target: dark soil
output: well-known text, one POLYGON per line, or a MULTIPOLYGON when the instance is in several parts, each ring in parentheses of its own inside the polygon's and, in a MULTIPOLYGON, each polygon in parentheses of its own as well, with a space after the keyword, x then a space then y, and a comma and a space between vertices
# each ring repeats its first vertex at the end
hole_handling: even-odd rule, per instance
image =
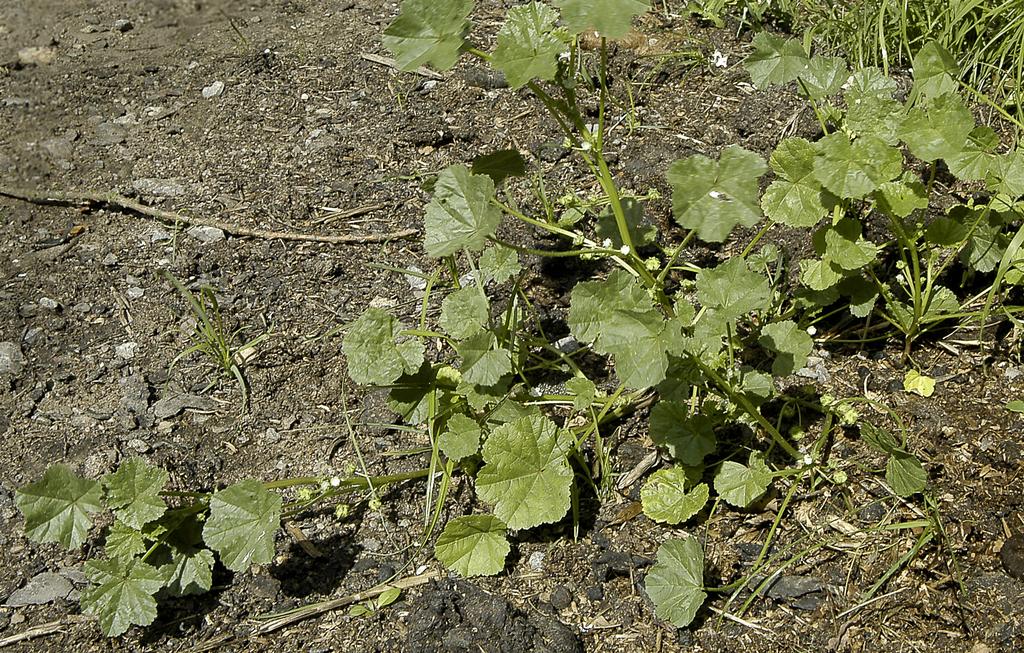
MULTIPOLYGON (((437 582, 406 591, 395 605, 367 617, 335 611, 267 635, 251 636, 254 617, 366 589, 398 572, 437 567, 429 551, 417 548, 423 525, 424 486, 410 483, 389 490, 379 511, 360 509, 340 521, 330 511, 305 515, 293 523, 322 555, 313 558, 287 530, 280 533, 274 564, 241 574, 220 573, 209 596, 163 604, 157 624, 107 641, 91 621, 76 618, 81 565, 100 539, 70 553, 26 540, 12 494, 58 460, 95 479, 132 454, 167 468, 177 489, 209 489, 250 476, 262 479, 340 473, 356 464, 355 444, 374 475, 421 467, 425 459, 384 455, 425 445, 426 437, 367 424, 390 419, 378 395, 360 396, 347 380, 338 331, 371 303, 411 316, 420 304, 406 279, 378 265, 431 269, 417 238, 380 245, 330 245, 224 237, 216 232, 179 230, 143 217, 109 211, 79 212, 0 198, 0 363, 0 597, 7 597, 44 571, 69 579, 72 591, 43 605, 0 608, 0 639, 57 621, 61 630, 10 646, 11 650, 116 651, 214 650, 333 651, 1016 651, 1024 648, 1024 586, 1021 569, 1024 421, 1001 407, 1024 390, 1014 333, 1004 332, 1006 348, 987 360, 971 344, 924 342, 916 348, 917 361, 941 383, 929 400, 902 392, 901 342, 871 351, 823 348, 818 390, 841 396, 864 394, 893 408, 910 425, 911 447, 926 463, 933 502, 898 500, 877 481, 883 461, 851 433, 833 443, 832 456, 851 476, 849 485, 798 493, 776 532, 776 553, 763 596, 716 594, 690 629, 678 631, 655 618, 642 581, 660 543, 681 531, 652 523, 634 509, 640 481, 589 512, 578 540, 570 522, 520 536, 502 576, 437 582), (271 333, 246 365, 252 406, 245 412, 238 387, 196 356, 174 359, 189 346, 195 319, 162 272, 166 271, 195 288, 211 286, 239 342, 271 333), (937 513, 945 529, 906 566, 898 564, 921 534, 910 522, 937 513), (863 597, 890 569, 895 571, 868 601, 863 597), (349 411, 358 429, 350 439, 343 411, 349 411)), ((584 177, 559 152, 557 132, 527 93, 513 92, 465 62, 439 80, 399 73, 359 56, 383 53, 378 34, 397 12, 397 3, 374 0, 35 0, 0 4, 0 184, 45 189, 115 191, 166 209, 262 229, 367 235, 421 224, 422 176, 497 149, 516 147, 544 172, 556 198, 584 177), (339 224, 331 215, 357 206, 366 213, 339 224)), ((651 58, 621 45, 613 57, 617 85, 633 80, 639 129, 614 128, 619 183, 641 193, 653 187, 670 197, 662 172, 676 158, 737 143, 766 155, 784 134, 815 135, 816 121, 787 93, 754 92, 740 66, 744 45, 726 31, 652 13, 638 28, 673 50, 693 50, 700 60, 651 58), (725 69, 707 63, 715 49, 730 55, 725 69)), ((747 577, 781 505, 781 494, 748 511, 722 509, 693 533, 705 541, 709 587, 747 577)), ((617 474, 628 471, 652 449, 640 416, 623 424, 615 438, 617 474)), ((549 263, 533 282, 557 315, 565 270, 549 263)), ((481 41, 492 35, 504 7, 488 0, 474 14, 481 41)), ((472 495, 463 480, 441 518, 462 515, 472 495)), ((648 207, 669 241, 674 238, 665 198, 648 207)), ((735 245, 694 250, 698 262, 727 255, 735 245)))

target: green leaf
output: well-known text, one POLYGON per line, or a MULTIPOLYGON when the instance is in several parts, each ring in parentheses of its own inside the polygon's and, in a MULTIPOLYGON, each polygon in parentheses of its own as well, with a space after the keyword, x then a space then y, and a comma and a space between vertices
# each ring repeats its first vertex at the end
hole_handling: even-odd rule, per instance
POLYGON ((911 454, 904 451, 895 451, 890 456, 886 465, 886 480, 895 492, 902 497, 908 497, 925 489, 927 480, 927 474, 918 458, 911 454))
POLYGON ((566 381, 565 385, 567 390, 573 394, 573 409, 576 411, 583 411, 590 407, 593 403, 597 395, 597 389, 595 384, 586 377, 576 376, 566 381))
POLYGON ((482 500, 494 506, 495 515, 514 531, 560 520, 569 508, 569 493, 573 474, 566 457, 573 445, 573 439, 544 416, 531 416, 501 425, 492 431, 485 442, 482 451, 485 464, 477 475, 477 493, 482 500))
POLYGON ((505 149, 491 153, 477 156, 473 159, 471 167, 471 175, 485 175, 491 178, 496 187, 508 178, 526 175, 526 161, 517 149, 505 149))
POLYGON ((1017 199, 1024 195, 1024 152, 1016 148, 1001 155, 996 156, 990 169, 987 179, 990 187, 995 191, 1006 195, 1013 199, 1017 199))
POLYGON ((622 270, 614 270, 605 281, 578 283, 572 291, 568 321, 572 333, 579 341, 593 344, 594 350, 599 353, 613 356, 618 377, 629 388, 643 388, 655 385, 664 379, 668 364, 668 352, 681 348, 681 336, 678 322, 666 321, 658 310, 654 308, 650 295, 630 274, 622 270))
POLYGON ((160 567, 161 574, 167 579, 165 587, 172 596, 183 596, 203 594, 212 588, 212 569, 215 562, 214 555, 209 549, 192 547, 185 549, 181 549, 174 547, 171 554, 171 562, 160 567))
POLYGON ((404 374, 394 382, 388 396, 387 403, 390 409, 396 413, 406 422, 410 424, 420 424, 426 421, 429 411, 429 406, 436 384, 436 370, 428 363, 424 363, 416 373, 412 375, 404 374))
POLYGON ((860 199, 873 191, 880 185, 897 177, 903 172, 903 158, 900 151, 874 136, 863 136, 852 142, 847 135, 841 132, 835 132, 824 137, 817 143, 819 151, 815 161, 815 176, 823 186, 840 198, 860 199))
POLYGON ((885 429, 876 426, 868 422, 860 422, 859 427, 864 442, 876 450, 886 454, 891 454, 895 451, 900 450, 902 446, 899 440, 895 436, 885 429))
POLYGON ((819 100, 837 94, 850 75, 847 63, 842 57, 829 57, 815 56, 810 58, 806 68, 798 77, 803 84, 801 89, 811 100, 819 100))
MULTIPOLYGON (((657 235, 657 227, 645 222, 641 202, 633 198, 622 198, 621 203, 630 237, 635 247, 642 247, 654 241, 657 235)), ((612 208, 608 206, 599 214, 596 224, 597 241, 610 240, 614 248, 618 249, 624 244, 622 240, 612 208)))
POLYGON ((1024 413, 1024 400, 1013 400, 1005 403, 1005 409, 1012 412, 1017 413, 1024 413))
POLYGON ((877 286, 860 275, 855 275, 844 278, 837 287, 844 297, 848 297, 850 313, 856 317, 863 318, 868 316, 873 309, 879 295, 877 286))
POLYGON ((398 67, 405 71, 411 71, 424 64, 432 65, 441 70, 447 70, 453 66, 458 58, 464 35, 469 29, 470 24, 467 18, 473 7, 473 0, 446 0, 442 3, 431 0, 403 0, 400 16, 384 30, 383 43, 395 56, 398 67))
POLYGON ((803 75, 809 64, 809 58, 800 41, 794 38, 784 40, 765 31, 761 31, 752 39, 754 50, 743 63, 755 87, 762 89, 770 85, 781 85, 792 81, 803 75))
POLYGON ((963 216, 964 225, 973 225, 981 215, 981 220, 970 234, 967 245, 961 250, 960 259, 969 267, 978 272, 987 273, 995 270, 1004 255, 1009 242, 1009 236, 1003 231, 1004 219, 1002 215, 996 212, 989 212, 987 218, 983 216, 984 209, 971 209, 961 206, 951 209, 949 215, 956 218, 963 216))
POLYGON ((704 457, 715 451, 717 442, 714 431, 714 420, 704 415, 690 416, 688 406, 674 401, 662 400, 651 409, 649 435, 655 444, 666 448, 673 459, 687 466, 697 466, 702 464, 704 457))
POLYGON ((958 91, 959 68, 954 58, 942 45, 935 41, 929 41, 917 53, 913 59, 914 84, 912 90, 912 96, 927 99, 958 91))
POLYGON ((792 321, 786 320, 765 325, 762 329, 759 341, 763 346, 777 354, 773 362, 772 371, 773 375, 779 377, 787 376, 804 367, 813 348, 813 340, 809 334, 792 321))
POLYGON ((875 260, 879 251, 879 247, 861 237, 861 225, 858 220, 851 218, 843 218, 836 225, 827 227, 820 231, 825 243, 824 257, 829 261, 843 270, 850 271, 857 270, 869 264, 875 260))
POLYGON ((88 514, 103 510, 101 483, 77 477, 67 466, 58 464, 48 468, 41 480, 18 489, 16 493, 15 502, 25 519, 25 533, 31 539, 40 543, 57 542, 69 549, 77 547, 83 543, 92 524, 88 514))
POLYGON ((448 419, 446 431, 440 435, 438 443, 440 449, 448 458, 456 461, 476 454, 479 448, 482 431, 478 423, 467 415, 457 414, 448 419))
POLYGON ((484 250, 478 262, 483 284, 493 281, 500 284, 517 275, 521 272, 522 268, 519 261, 518 252, 513 249, 502 246, 493 246, 484 250))
POLYGON ((732 322, 756 310, 768 308, 771 296, 770 284, 764 275, 749 270, 742 257, 734 257, 712 269, 704 269, 697 273, 695 281, 698 299, 703 306, 715 310, 723 319, 732 322))
POLYGON ((952 159, 963 153, 969 136, 975 127, 973 116, 959 95, 945 95, 936 99, 926 107, 915 107, 909 111, 901 126, 901 135, 910 150, 916 157, 929 162, 952 159))
POLYGON ((826 291, 842 281, 846 273, 842 268, 827 259, 804 259, 799 262, 800 274, 800 280, 802 284, 815 291, 826 291))
POLYGON ((425 248, 429 256, 439 258, 457 253, 465 248, 475 251, 482 249, 488 237, 494 234, 501 220, 501 211, 490 202, 494 196, 494 182, 486 175, 472 174, 464 165, 453 165, 441 172, 435 184, 433 197, 426 207, 425 226, 425 248))
POLYGON ((674 525, 684 522, 698 513, 707 503, 709 496, 709 489, 706 483, 700 483, 687 492, 688 479, 686 470, 680 467, 673 467, 655 472, 641 489, 641 501, 644 514, 653 520, 674 525))
POLYGON ((948 217, 942 216, 933 220, 928 226, 925 231, 925 238, 928 243, 946 247, 958 245, 967 237, 968 228, 958 220, 948 217))
POLYGON ((145 552, 147 548, 141 532, 135 528, 129 526, 118 520, 111 525, 104 541, 104 551, 108 557, 121 559, 127 561, 145 552))
POLYGON ((737 507, 744 508, 748 507, 765 493, 773 478, 771 472, 764 462, 761 456, 756 453, 751 453, 747 466, 734 461, 726 461, 722 463, 715 477, 714 486, 719 495, 728 503, 737 507))
POLYGON ((906 374, 903 382, 904 390, 909 393, 917 394, 923 397, 930 397, 934 392, 936 382, 934 378, 921 374, 913 369, 909 369, 906 374))
POLYGON ((215 561, 213 552, 205 547, 202 538, 203 523, 193 518, 187 511, 182 514, 172 510, 158 523, 171 529, 147 561, 157 567, 165 580, 164 589, 169 595, 178 597, 206 593, 212 586, 212 568, 215 561))
POLYGON ((414 374, 423 363, 424 346, 420 340, 412 339, 401 342, 396 341, 402 328, 397 319, 381 309, 368 308, 350 327, 343 341, 343 350, 347 359, 349 376, 357 383, 367 385, 389 385, 404 374, 414 374))
POLYGON ((568 43, 553 32, 559 14, 547 6, 536 1, 529 4, 509 9, 506 21, 497 35, 497 46, 491 58, 491 64, 503 73, 511 88, 520 88, 534 79, 554 80, 558 69, 558 57, 568 50, 568 43))
POLYGON ((466 286, 449 294, 443 301, 439 324, 452 337, 459 340, 464 339, 481 331, 486 327, 489 319, 489 304, 481 288, 473 286, 466 286))
POLYGON ((666 542, 659 547, 657 554, 657 563, 650 569, 645 581, 645 590, 656 606, 656 615, 679 629, 690 624, 707 596, 703 589, 704 553, 695 537, 689 536, 684 539, 675 539, 666 542))
POLYGON ((156 568, 139 560, 126 561, 118 559, 105 560, 89 560, 84 567, 85 573, 94 584, 82 592, 81 606, 84 613, 98 617, 102 633, 109 637, 115 637, 124 633, 130 625, 147 626, 155 620, 157 613, 157 603, 154 596, 163 584, 163 578, 156 568))
POLYGON ((563 22, 572 33, 577 34, 590 30, 594 30, 604 37, 615 39, 625 36, 631 28, 633 18, 647 11, 650 5, 648 0, 554 0, 554 4, 561 9, 563 22))
POLYGON ((279 527, 282 504, 281 496, 266 489, 259 481, 247 478, 213 494, 210 499, 210 513, 203 530, 203 538, 207 545, 218 553, 224 565, 233 571, 244 571, 252 564, 268 564, 274 557, 274 537, 279 527))
POLYGON ((386 607, 396 602, 401 597, 401 589, 397 587, 389 587, 380 594, 377 600, 377 607, 378 609, 386 607))
POLYGON ((673 216, 682 227, 695 230, 700 238, 707 242, 722 242, 737 225, 749 227, 757 223, 761 216, 759 201, 759 179, 767 170, 767 165, 761 157, 736 145, 730 145, 722 150, 718 162, 699 154, 675 161, 668 170, 667 177, 673 189, 673 216))
POLYGON ((932 318, 959 312, 961 307, 954 293, 948 288, 935 284, 929 297, 925 312, 923 317, 932 318))
POLYGON ((847 82, 844 97, 849 105, 855 104, 857 100, 869 98, 891 99, 898 88, 896 82, 885 74, 881 69, 871 66, 866 67, 859 67, 852 73, 847 82))
POLYGON ((107 493, 107 503, 117 517, 131 528, 140 529, 147 523, 159 518, 167 509, 166 503, 159 495, 170 477, 166 471, 151 465, 141 457, 132 457, 120 465, 116 472, 106 475, 103 480, 107 493))
POLYGON ((945 160, 952 174, 962 180, 973 181, 985 180, 992 172, 997 160, 994 150, 999 145, 999 139, 994 130, 986 125, 981 125, 972 130, 961 152, 945 160))
POLYGON ((817 150, 813 144, 802 138, 790 137, 781 142, 770 157, 770 166, 779 179, 771 183, 761 198, 761 206, 765 214, 774 221, 794 227, 812 227, 828 214, 828 210, 822 199, 823 188, 813 173, 815 155, 817 150))
POLYGON ((899 180, 882 183, 875 192, 875 197, 880 209, 891 215, 903 218, 907 217, 916 210, 927 208, 928 202, 927 191, 923 183, 908 172, 903 175, 899 180))
POLYGON ((897 89, 896 83, 874 67, 856 69, 845 86, 844 97, 847 107, 844 123, 848 131, 857 136, 865 136, 869 135, 879 138, 889 145, 895 145, 899 139, 899 129, 905 114, 904 106, 895 100, 893 96, 897 89))
POLYGON ((489 331, 483 331, 463 341, 456 346, 456 350, 463 360, 460 370, 464 381, 474 385, 487 386, 494 385, 513 370, 511 355, 509 351, 503 348, 497 347, 494 334, 489 331))
POLYGON ((494 515, 469 515, 450 520, 435 543, 435 555, 442 564, 464 577, 495 575, 503 570, 506 558, 510 550, 510 545, 506 537, 506 525, 494 515))

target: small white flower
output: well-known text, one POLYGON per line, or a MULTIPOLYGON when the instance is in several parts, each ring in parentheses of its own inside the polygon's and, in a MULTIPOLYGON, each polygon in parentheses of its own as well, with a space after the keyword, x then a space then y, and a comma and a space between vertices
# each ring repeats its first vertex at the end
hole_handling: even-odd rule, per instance
POLYGON ((806 331, 808 335, 813 336, 817 333, 816 327, 812 325, 808 327, 807 327, 806 331))
POLYGON ((330 479, 330 485, 335 488, 339 487, 341 484, 341 480, 339 477, 335 476, 330 479))
POLYGON ((716 49, 711 56, 711 61, 712 65, 717 67, 724 68, 728 66, 728 56, 722 53, 716 49))
POLYGON ((611 248, 612 246, 612 242, 610 238, 605 238, 602 242, 602 247, 607 248, 611 248))
POLYGON ((589 151, 591 150, 593 146, 592 145, 589 141, 585 141, 581 143, 580 149, 584 151, 589 151))
POLYGON ((806 466, 810 466, 814 463, 813 457, 809 454, 804 454, 802 461, 803 465, 806 466))
POLYGON ((628 256, 630 253, 630 249, 628 245, 623 245, 619 250, 623 256, 628 256))

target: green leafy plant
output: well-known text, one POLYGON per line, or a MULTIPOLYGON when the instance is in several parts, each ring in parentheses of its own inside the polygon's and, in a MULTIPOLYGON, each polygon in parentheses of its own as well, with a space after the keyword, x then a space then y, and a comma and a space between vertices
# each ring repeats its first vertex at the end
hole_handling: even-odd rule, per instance
POLYGON ((755 50, 746 64, 757 86, 795 82, 817 112, 825 135, 814 144, 796 136, 780 142, 770 162, 776 176, 761 200, 768 218, 794 228, 814 228, 813 241, 817 257, 799 261, 804 302, 825 307, 843 298, 853 316, 864 317, 875 311, 904 336, 906 358, 915 340, 941 323, 962 318, 967 313, 942 277, 957 265, 967 274, 990 273, 997 268, 1010 240, 1005 228, 1020 218, 1017 151, 997 153, 998 141, 990 128, 977 126, 954 81, 958 71, 948 53, 935 43, 925 45, 916 61, 914 88, 906 104, 895 101, 896 84, 875 67, 849 72, 840 60, 808 56, 799 42, 760 34, 754 41, 755 50), (940 163, 967 183, 983 182, 989 191, 965 205, 952 205, 939 217, 930 210, 940 163), (885 220, 891 240, 874 243, 863 236, 866 221, 885 220), (927 167, 924 180, 913 171, 921 164, 927 167), (829 69, 828 83, 821 85, 822 69, 829 69), (897 255, 894 270, 885 253, 897 255), (845 110, 835 101, 841 93, 845 110), (907 159, 901 145, 914 157, 907 159))
MULTIPOLYGON (((265 484, 248 478, 213 492, 174 491, 167 488, 169 473, 136 456, 121 463, 117 470, 97 480, 81 478, 65 465, 53 465, 41 479, 17 490, 15 501, 25 520, 26 533, 33 541, 58 544, 68 549, 79 549, 92 534, 101 536, 103 555, 88 560, 83 568, 91 584, 81 595, 82 612, 97 618, 102 632, 108 636, 121 635, 132 625, 145 626, 155 621, 159 600, 205 593, 212 588, 214 566, 218 560, 230 571, 239 572, 273 561, 275 536, 283 516, 314 504, 392 483, 427 476, 427 469, 388 477, 324 477, 288 479, 265 484), (108 512, 113 520, 100 534, 91 533, 96 513, 108 512), (298 487, 300 496, 287 504, 279 490, 298 487)), ((383 595, 375 604, 378 609, 386 605, 383 595)))
MULTIPOLYGON (((165 276, 178 292, 188 303, 196 319, 196 331, 193 343, 173 359, 171 363, 172 368, 182 359, 194 353, 202 354, 219 372, 219 376, 233 378, 237 382, 242 399, 243 409, 247 409, 249 404, 249 384, 244 369, 245 362, 254 356, 258 346, 270 338, 270 333, 264 333, 240 345, 234 344, 242 329, 229 333, 226 328, 215 293, 211 288, 203 287, 198 294, 193 293, 179 280, 164 271, 165 276)), ((217 381, 213 380, 210 387, 217 381)))
MULTIPOLYGON (((875 68, 850 71, 841 59, 809 56, 800 43, 759 35, 747 66, 755 85, 795 84, 817 114, 823 134, 817 141, 789 137, 768 159, 732 144, 713 158, 697 154, 672 163, 665 175, 672 192, 672 218, 686 235, 669 244, 651 224, 646 196, 618 187, 605 151, 610 100, 607 39, 623 35, 648 3, 636 1, 560 0, 552 6, 537 2, 511 9, 491 53, 469 43, 471 2, 407 0, 383 39, 402 68, 451 67, 465 54, 501 70, 514 88, 527 88, 560 127, 566 145, 600 190, 600 197, 553 203, 538 181, 532 204, 522 205, 511 181, 528 170, 522 155, 506 149, 439 172, 425 210, 424 250, 438 262, 427 283, 418 315, 399 315, 371 307, 347 326, 342 346, 354 382, 388 389, 388 404, 402 422, 430 438, 429 468, 371 481, 306 479, 264 484, 248 480, 211 494, 161 493, 159 472, 147 471, 146 499, 112 532, 115 554, 95 572, 97 587, 126 588, 103 596, 150 596, 176 582, 150 572, 160 551, 175 559, 165 516, 184 510, 181 524, 204 520, 184 546, 215 554, 232 570, 269 559, 278 516, 343 492, 370 490, 379 483, 415 478, 427 479, 424 533, 430 538, 455 475, 473 478, 480 510, 448 521, 434 543, 435 556, 461 576, 500 573, 511 550, 510 534, 571 520, 578 524, 582 491, 605 492, 610 474, 607 435, 623 416, 648 409, 649 436, 670 461, 641 487, 642 510, 654 521, 680 526, 716 510, 749 509, 771 494, 779 479, 790 479, 786 503, 800 483, 842 483, 825 446, 840 424, 849 425, 854 400, 818 400, 782 381, 806 365, 819 324, 878 315, 904 342, 908 361, 915 341, 940 323, 968 316, 946 279, 954 269, 971 276, 1009 268, 1005 231, 1019 216, 1024 160, 1013 151, 999 153, 992 133, 977 126, 950 82, 954 75, 941 51, 918 68, 912 100, 897 102, 895 83, 875 68), (572 287, 563 324, 544 321, 523 281, 520 255, 581 259, 594 274, 572 287), (929 211, 940 161, 961 178, 984 183, 989 193, 937 216, 929 211), (716 264, 694 265, 683 254, 691 240, 719 244, 740 234, 747 242, 740 253, 716 264), (757 244, 774 228, 805 230, 816 254, 792 262, 775 246, 757 244), (553 248, 525 247, 506 240, 503 224, 510 219, 560 240, 553 248), (313 494, 285 506, 271 490, 296 485, 313 487, 313 494), (804 439, 798 408, 824 416, 819 436, 804 439), (596 53, 582 49, 578 36, 595 29, 602 39, 596 53), (162 512, 154 498, 177 497, 183 504, 162 512), (760 183, 769 170, 775 177, 762 195, 760 183)), ((104 507, 126 513, 124 499, 63 469, 61 483, 30 484, 19 496, 29 535, 77 546, 87 536, 90 513, 104 507)), ((646 583, 659 615, 678 626, 689 624, 705 599, 703 550, 695 538, 665 542, 646 583)), ((867 429, 865 441, 886 456, 886 478, 901 495, 917 493, 927 480, 905 441, 867 429)), ((151 619, 150 601, 116 599, 95 610, 111 617, 108 634, 151 619)))

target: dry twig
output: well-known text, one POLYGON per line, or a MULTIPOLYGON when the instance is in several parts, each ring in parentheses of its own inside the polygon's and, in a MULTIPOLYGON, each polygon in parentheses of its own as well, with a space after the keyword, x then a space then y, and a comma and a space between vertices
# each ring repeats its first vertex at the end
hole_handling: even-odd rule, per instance
POLYGON ((76 192, 40 191, 0 186, 0 195, 42 205, 72 206, 90 208, 105 208, 150 217, 173 225, 201 226, 217 228, 233 236, 277 240, 316 242, 332 244, 357 244, 380 243, 409 237, 419 233, 416 229, 409 228, 386 233, 362 235, 322 235, 246 228, 215 219, 193 217, 148 206, 118 194, 87 191, 76 192))

